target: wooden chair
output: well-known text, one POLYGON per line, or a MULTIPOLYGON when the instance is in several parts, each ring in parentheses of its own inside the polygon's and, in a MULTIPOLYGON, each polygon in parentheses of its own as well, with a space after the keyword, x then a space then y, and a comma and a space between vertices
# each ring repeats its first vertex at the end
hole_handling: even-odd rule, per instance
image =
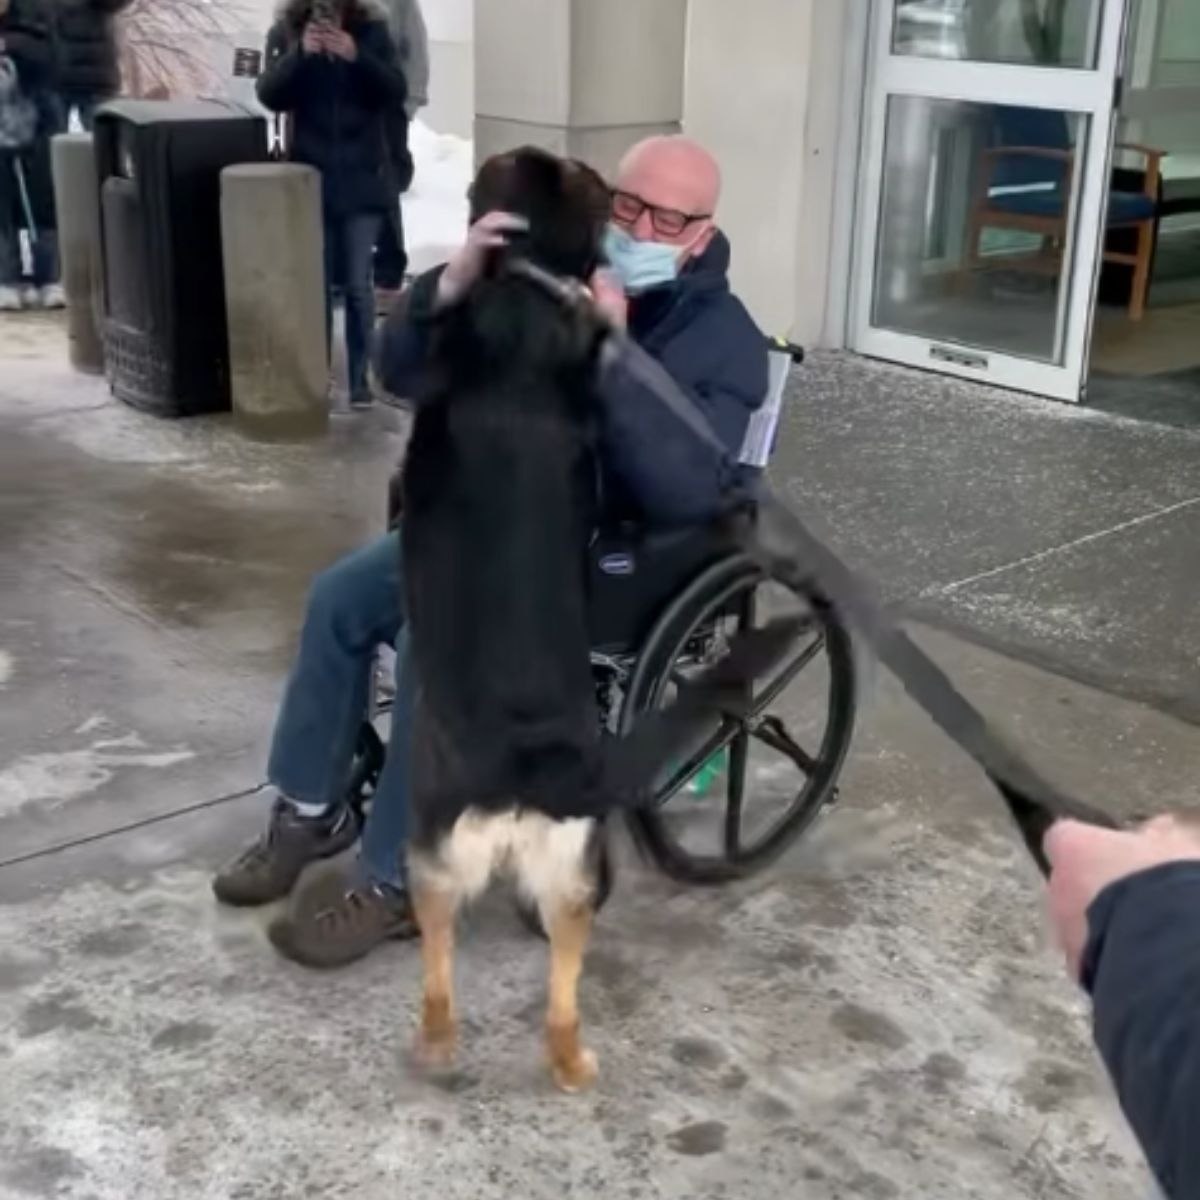
MULTIPOLYGON (((981 156, 971 210, 966 253, 967 271, 1001 268, 1059 274, 1069 234, 1069 217, 1076 160, 1066 115, 1056 111, 1011 107, 996 108, 993 143, 981 156), (1041 235, 1041 250, 1030 255, 984 257, 981 251, 983 231, 991 227, 1041 235)), ((1141 145, 1118 143, 1117 149, 1139 155, 1145 162, 1141 191, 1110 189, 1105 230, 1136 230, 1136 251, 1105 247, 1104 260, 1133 268, 1128 317, 1136 322, 1144 315, 1154 254, 1164 152, 1141 145)))

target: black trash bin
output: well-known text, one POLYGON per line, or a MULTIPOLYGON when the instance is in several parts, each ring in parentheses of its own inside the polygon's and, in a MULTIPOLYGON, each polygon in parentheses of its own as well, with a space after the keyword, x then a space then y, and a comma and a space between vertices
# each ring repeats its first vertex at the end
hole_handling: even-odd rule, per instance
POLYGON ((221 247, 220 172, 228 165, 267 160, 267 122, 232 105, 202 101, 116 101, 101 108, 95 120, 95 149, 100 197, 106 371, 115 396, 142 410, 172 418, 230 409, 228 345, 221 247))

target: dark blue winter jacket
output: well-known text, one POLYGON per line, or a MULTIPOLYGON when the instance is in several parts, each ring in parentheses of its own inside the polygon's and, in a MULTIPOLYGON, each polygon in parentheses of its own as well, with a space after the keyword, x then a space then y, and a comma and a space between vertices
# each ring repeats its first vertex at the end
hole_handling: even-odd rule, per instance
MULTIPOLYGON (((707 521, 728 507, 729 500, 752 487, 755 474, 737 465, 751 414, 763 404, 768 388, 768 342, 741 303, 731 293, 728 280, 730 246, 724 235, 718 235, 704 255, 690 263, 676 283, 635 297, 630 308, 629 331, 633 339, 660 364, 705 417, 727 451, 723 458, 713 453, 618 360, 609 365, 600 380, 599 391, 604 408, 600 435, 607 509, 657 525, 690 525, 707 521)), ((419 399, 426 387, 423 377, 438 274, 435 270, 414 283, 407 305, 397 310, 380 339, 380 374, 386 388, 394 394, 419 399)))
POLYGON ((389 209, 399 190, 388 177, 386 146, 386 120, 391 111, 404 102, 407 87, 385 20, 359 16, 347 20, 346 29, 355 39, 359 53, 352 63, 321 54, 305 55, 299 41, 303 28, 292 21, 278 21, 268 36, 265 69, 257 84, 259 98, 266 108, 289 115, 289 159, 317 168, 321 173, 325 216, 340 217, 389 209))
POLYGON ((1140 873, 1111 886, 1098 897, 1089 913, 1090 941, 1085 955, 1083 981, 1093 998, 1095 1040, 1113 1080, 1124 1112, 1169 1200, 1193 1200, 1200 1195, 1200 1136, 1196 1133, 1200 1111, 1200 863, 1177 863, 1140 873))

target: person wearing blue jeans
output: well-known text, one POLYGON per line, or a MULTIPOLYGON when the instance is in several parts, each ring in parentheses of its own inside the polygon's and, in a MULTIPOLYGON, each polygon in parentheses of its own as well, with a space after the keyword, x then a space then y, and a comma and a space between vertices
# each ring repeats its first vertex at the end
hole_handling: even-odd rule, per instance
POLYGON ((367 212, 348 215, 327 214, 324 221, 324 235, 326 278, 326 326, 327 344, 332 345, 333 329, 333 292, 338 288, 344 297, 347 364, 350 401, 353 407, 368 407, 372 401, 368 375, 375 319, 375 300, 373 286, 373 267, 375 248, 385 219, 382 214, 367 212))
MULTIPOLYGON (((359 836, 358 820, 344 795, 378 645, 397 646, 397 699, 386 765, 367 818, 357 865, 327 894, 323 883, 297 891, 290 912, 270 928, 271 941, 284 955, 307 965, 330 967, 354 961, 389 939, 414 935, 416 928, 404 884, 411 689, 404 633, 402 569, 398 535, 390 533, 321 574, 311 591, 299 649, 278 718, 268 773, 275 792, 269 829, 213 880, 217 897, 231 904, 261 904, 290 894, 306 864, 347 850, 359 836)), ((658 362, 690 397, 729 451, 726 462, 688 452, 691 432, 648 393, 642 379, 614 364, 597 381, 601 409, 600 454, 606 504, 613 516, 670 525, 701 524, 720 511, 730 490, 746 482, 736 462, 752 415, 767 395, 768 342, 729 287, 730 245, 713 220, 721 179, 713 158, 686 138, 654 138, 633 148, 618 174, 608 241, 612 271, 592 280, 596 303, 658 362)), ((490 254, 526 223, 487 207, 485 164, 472 192, 472 223, 466 243, 445 267, 421 276, 393 309, 380 340, 378 364, 384 387, 421 404, 430 392, 429 346, 441 312, 463 300, 486 267, 490 254)))
MULTIPOLYGON (((346 557, 318 577, 313 586, 300 651, 286 687, 269 758, 268 779, 301 810, 310 805, 323 812, 340 807, 368 701, 377 648, 386 645, 395 647, 396 694, 392 722, 400 730, 408 728, 412 697, 401 589, 399 534, 394 531, 346 557)), ((403 737, 395 739, 377 787, 386 802, 373 805, 362 832, 361 859, 367 877, 402 889, 405 869, 399 850, 406 842, 408 753, 403 737)))
POLYGON ((368 0, 332 0, 320 6, 312 0, 288 0, 268 36, 264 69, 256 88, 263 106, 289 117, 288 155, 291 160, 315 167, 321 173, 325 244, 327 331, 332 346, 332 297, 338 285, 345 297, 350 404, 359 409, 372 403, 368 377, 375 312, 372 282, 373 256, 384 216, 396 199, 387 162, 387 124, 393 110, 406 102, 407 86, 383 11, 368 0))
POLYGON ((268 765, 268 780, 276 794, 269 833, 214 879, 214 890, 221 901, 236 906, 262 905, 290 894, 303 868, 315 858, 331 856, 351 847, 361 834, 361 848, 351 882, 335 896, 339 903, 313 913, 321 935, 314 950, 311 939, 295 939, 296 923, 285 919, 270 925, 269 936, 282 954, 314 966, 338 965, 348 950, 353 958, 362 938, 411 936, 416 930, 407 899, 402 850, 407 841, 408 746, 403 734, 410 726, 413 698, 403 607, 399 534, 395 530, 346 557, 317 577, 310 591, 299 650, 288 679, 274 731, 268 765), (396 689, 389 749, 370 809, 360 832, 358 816, 346 802, 346 787, 369 698, 378 649, 386 644, 395 647, 396 689), (364 930, 362 915, 372 917, 364 930))

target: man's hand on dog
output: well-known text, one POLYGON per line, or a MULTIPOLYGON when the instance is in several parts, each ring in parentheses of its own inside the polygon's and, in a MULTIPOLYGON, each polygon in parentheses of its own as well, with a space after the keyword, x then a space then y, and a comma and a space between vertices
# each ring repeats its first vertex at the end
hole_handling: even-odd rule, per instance
POLYGON ((629 300, 614 272, 603 267, 595 272, 589 284, 594 304, 602 316, 616 329, 623 330, 627 324, 629 300))
POLYGON ((530 226, 525 218, 511 213, 495 211, 484 215, 471 227, 465 244, 449 261, 438 282, 436 302, 438 307, 449 307, 459 303, 482 275, 491 251, 506 246, 511 235, 526 232, 530 226))

